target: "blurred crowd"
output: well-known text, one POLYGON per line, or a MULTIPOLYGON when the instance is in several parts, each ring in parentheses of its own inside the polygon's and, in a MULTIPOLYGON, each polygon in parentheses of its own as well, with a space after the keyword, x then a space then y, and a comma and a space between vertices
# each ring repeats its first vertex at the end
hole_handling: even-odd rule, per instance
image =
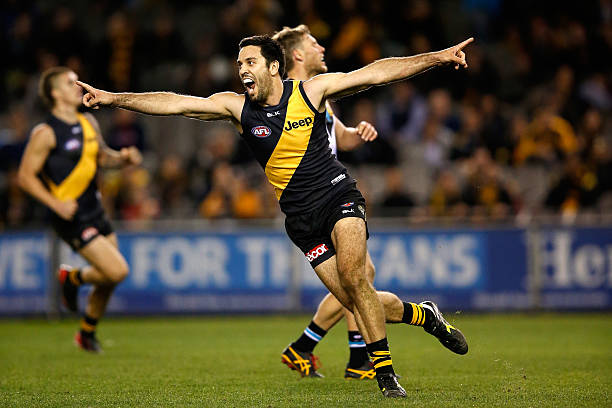
MULTIPOLYGON (((166 90, 203 96, 222 90, 244 92, 236 74, 237 43, 244 36, 273 32, 287 25, 307 24, 315 37, 326 47, 326 62, 331 71, 348 71, 383 57, 415 54, 445 48, 473 35, 477 41, 467 49, 469 69, 461 71, 445 68, 435 69, 410 80, 367 91, 336 102, 334 112, 350 127, 365 119, 377 128, 380 138, 351 152, 338 153, 366 196, 370 216, 409 216, 412 221, 455 219, 477 222, 525 221, 538 214, 554 214, 570 221, 582 214, 612 214, 612 63, 612 0, 571 1, 435 0, 384 1, 250 0, 201 2, 149 0, 131 1, 62 2, 9 0, 0 5, 2 55, 0 71, 0 229, 35 226, 45 222, 46 210, 26 196, 17 186, 16 169, 31 128, 46 115, 36 96, 39 74, 53 65, 68 65, 84 80, 98 87, 114 91, 166 90)), ((114 148, 135 145, 144 152, 144 166, 100 172, 100 186, 105 206, 113 219, 129 220, 217 218, 278 218, 279 207, 264 175, 233 128, 227 124, 142 116, 124 110, 96 110, 107 143, 114 148)))

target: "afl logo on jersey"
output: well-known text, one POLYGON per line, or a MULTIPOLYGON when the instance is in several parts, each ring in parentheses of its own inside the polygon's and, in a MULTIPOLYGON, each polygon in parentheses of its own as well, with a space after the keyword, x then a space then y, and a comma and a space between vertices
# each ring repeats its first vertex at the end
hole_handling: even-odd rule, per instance
POLYGON ((254 127, 251 129, 251 133, 255 136, 260 138, 264 138, 269 136, 271 135, 271 131, 269 127, 263 126, 258 126, 254 127))
POLYGON ((80 148, 81 144, 81 142, 77 139, 71 139, 67 141, 64 146, 65 150, 70 151, 80 148))

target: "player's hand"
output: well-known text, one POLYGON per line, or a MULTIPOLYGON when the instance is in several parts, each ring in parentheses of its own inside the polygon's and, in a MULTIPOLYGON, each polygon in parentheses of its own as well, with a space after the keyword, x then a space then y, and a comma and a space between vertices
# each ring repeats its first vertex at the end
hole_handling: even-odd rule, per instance
POLYGON ((120 156, 123 162, 127 165, 140 165, 142 162, 142 154, 136 147, 132 146, 130 147, 122 148, 120 151, 120 156))
POLYGON ((460 67, 467 68, 466 55, 463 49, 475 40, 472 36, 466 40, 452 47, 446 49, 439 52, 440 61, 444 64, 455 64, 455 69, 459 69, 460 67))
POLYGON ((100 106, 112 105, 114 99, 112 93, 97 89, 81 81, 76 81, 77 84, 82 87, 85 92, 82 99, 84 106, 95 109, 99 109, 100 106))
POLYGON ((73 217, 78 208, 78 203, 74 200, 68 200, 66 201, 59 201, 55 204, 54 209, 58 216, 67 221, 72 220, 73 217))
POLYGON ((377 138, 378 134, 376 130, 373 125, 365 121, 361 121, 356 128, 356 133, 361 139, 366 142, 371 142, 377 138))

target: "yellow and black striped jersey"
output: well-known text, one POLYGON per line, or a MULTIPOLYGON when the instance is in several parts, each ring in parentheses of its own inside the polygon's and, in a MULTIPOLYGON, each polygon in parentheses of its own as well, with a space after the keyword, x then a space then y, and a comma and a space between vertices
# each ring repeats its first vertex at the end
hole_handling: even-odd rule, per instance
POLYGON ((45 121, 55 132, 56 145, 49 154, 41 172, 42 178, 53 195, 61 200, 73 199, 77 201, 78 208, 73 219, 77 221, 84 220, 97 216, 103 212, 99 197, 96 181, 98 151, 99 147, 96 130, 83 114, 78 114, 78 124, 69 124, 52 115, 45 121))
POLYGON ((336 160, 331 151, 326 126, 326 112, 318 112, 307 98, 301 81, 285 80, 283 84, 283 93, 279 105, 264 107, 251 101, 246 93, 241 118, 242 136, 258 161, 262 166, 269 181, 274 187, 282 211, 287 215, 291 215, 310 211, 322 205, 333 195, 353 186, 354 182, 343 165, 336 160))

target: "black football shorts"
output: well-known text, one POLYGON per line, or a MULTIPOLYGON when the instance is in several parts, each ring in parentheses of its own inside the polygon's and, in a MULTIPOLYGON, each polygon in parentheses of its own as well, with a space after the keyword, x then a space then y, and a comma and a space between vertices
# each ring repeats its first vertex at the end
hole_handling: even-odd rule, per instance
MULTIPOLYGON (((366 221, 366 209, 365 199, 353 183, 351 188, 331 197, 324 205, 310 212, 302 214, 287 216, 285 226, 288 236, 293 242, 302 251, 313 268, 336 254, 331 238, 331 233, 336 223, 341 219, 351 217, 357 217, 366 221)), ((368 238, 367 226, 366 222, 366 233, 368 238)))
POLYGON ((69 245, 75 251, 79 251, 99 235, 108 236, 114 232, 110 223, 103 213, 92 218, 87 220, 73 220, 67 221, 56 216, 53 217, 52 226, 59 237, 69 245))

